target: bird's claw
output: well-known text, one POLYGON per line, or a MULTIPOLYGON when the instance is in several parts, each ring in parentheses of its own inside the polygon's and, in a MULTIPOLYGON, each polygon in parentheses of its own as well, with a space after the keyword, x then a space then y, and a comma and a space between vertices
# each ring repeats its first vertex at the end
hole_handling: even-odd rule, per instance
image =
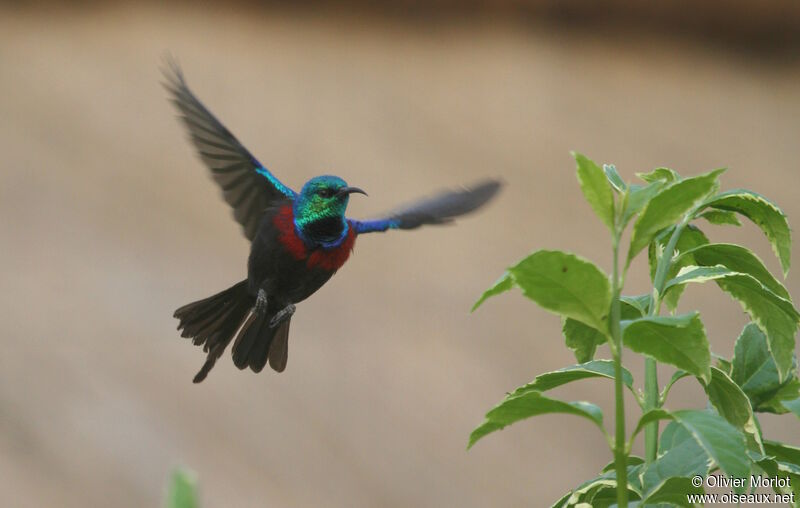
POLYGON ((283 322, 291 317, 294 313, 296 309, 295 304, 288 304, 288 305, 276 313, 274 317, 270 321, 269 325, 271 328, 275 328, 283 322))
POLYGON ((264 289, 259 289, 255 305, 255 313, 262 314, 266 312, 268 302, 267 295, 264 289))

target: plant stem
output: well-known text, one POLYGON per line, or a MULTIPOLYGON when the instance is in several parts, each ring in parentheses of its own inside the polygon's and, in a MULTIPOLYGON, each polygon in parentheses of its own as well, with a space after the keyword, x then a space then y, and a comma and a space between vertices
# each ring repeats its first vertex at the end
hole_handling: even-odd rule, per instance
MULTIPOLYGON (((660 312, 661 298, 676 244, 691 215, 688 215, 676 226, 662 254, 658 259, 656 273, 654 279, 654 287, 652 299, 649 309, 648 316, 656 316, 660 312)), ((657 374, 657 364, 655 359, 647 357, 645 361, 645 412, 659 407, 659 390, 657 374)), ((656 459, 658 446, 658 422, 653 422, 645 427, 644 431, 645 443, 645 459, 648 464, 656 459)))
MULTIPOLYGON (((658 407, 658 392, 657 365, 655 360, 649 357, 645 359, 645 404, 644 411, 646 412, 658 407)), ((645 459, 648 464, 657 458, 658 438, 658 422, 654 422, 646 426, 644 430, 645 444, 645 459)))
POLYGON ((614 237, 613 253, 612 299, 610 317, 610 328, 611 338, 614 344, 615 394, 615 427, 614 454, 617 485, 617 505, 621 508, 627 508, 628 497, 627 480, 627 458, 624 401, 622 359, 622 340, 620 326, 620 289, 618 267, 618 250, 619 236, 618 232, 614 237))

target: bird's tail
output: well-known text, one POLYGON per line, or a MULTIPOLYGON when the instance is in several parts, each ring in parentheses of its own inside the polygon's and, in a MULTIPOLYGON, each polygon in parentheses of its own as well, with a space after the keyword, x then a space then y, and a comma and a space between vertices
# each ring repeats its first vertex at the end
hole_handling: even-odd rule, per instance
POLYGON ((255 372, 260 372, 269 360, 270 367, 278 372, 282 372, 286 367, 288 352, 288 338, 291 315, 275 327, 270 326, 270 322, 277 312, 270 307, 266 312, 251 311, 237 337, 233 347, 233 362, 240 370, 249 367, 255 372))
POLYGON ((244 280, 227 289, 207 298, 186 305, 176 310, 173 316, 180 320, 177 330, 182 330, 181 337, 192 338, 194 345, 204 345, 204 351, 208 353, 207 360, 192 381, 199 383, 205 378, 234 336, 256 300, 247 290, 247 280, 244 280))

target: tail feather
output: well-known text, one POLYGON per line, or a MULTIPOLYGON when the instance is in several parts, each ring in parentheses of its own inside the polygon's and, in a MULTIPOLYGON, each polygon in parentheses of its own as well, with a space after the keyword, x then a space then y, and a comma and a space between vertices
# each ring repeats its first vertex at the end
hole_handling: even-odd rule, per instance
POLYGON ((281 372, 285 369, 287 361, 288 341, 288 335, 290 322, 290 318, 282 322, 272 333, 270 340, 261 340, 250 353, 249 364, 252 370, 259 373, 264 367, 268 361, 271 368, 277 372, 281 372))
POLYGON ((254 303, 254 298, 247 292, 247 281, 244 280, 225 290, 210 297, 183 306, 175 311, 174 316, 179 319, 178 330, 182 330, 182 337, 192 338, 194 345, 204 345, 204 351, 208 352, 207 360, 194 379, 195 383, 202 381, 211 369, 235 335, 247 313, 254 303))
POLYGON ((231 302, 225 304, 212 319, 206 320, 206 325, 198 330, 193 342, 197 345, 205 343, 204 351, 208 352, 216 343, 223 339, 227 345, 238 329, 243 319, 252 304, 250 299, 244 299, 231 302))
POLYGON ((289 318, 275 328, 270 327, 269 323, 279 309, 269 307, 265 313, 256 313, 253 308, 256 299, 248 292, 246 279, 215 295, 183 306, 174 312, 174 316, 179 319, 178 329, 182 337, 191 338, 195 345, 202 345, 207 357, 205 362, 192 381, 198 383, 204 380, 228 345, 235 338, 232 352, 234 364, 240 369, 249 368, 258 373, 268 364, 277 372, 282 372, 286 368, 288 347, 289 318))
POLYGON ((258 373, 263 369, 267 362, 268 353, 270 345, 274 339, 270 337, 266 340, 257 341, 255 345, 251 349, 247 361, 248 366, 255 372, 258 373))
POLYGON ((290 319, 287 319, 275 328, 270 327, 270 322, 275 312, 268 312, 261 314, 251 313, 239 332, 233 347, 233 362, 240 370, 248 367, 255 372, 260 372, 269 361, 270 366, 278 372, 282 372, 286 364, 286 344, 288 340, 288 334, 290 319))
MULTIPOLYGON (((192 382, 197 383, 203 381, 234 336, 233 334, 229 334, 226 330, 233 330, 234 332, 240 328, 241 318, 241 313, 230 311, 225 318, 225 322, 223 322, 219 329, 225 332, 217 332, 211 336, 205 345, 204 349, 208 354, 206 361, 201 369, 194 378, 192 382), (209 350, 209 344, 216 344, 209 350)), ((246 305, 241 311, 248 312, 246 305)))
POLYGON ((261 313, 251 312, 239 332, 234 343, 232 351, 233 361, 237 368, 243 369, 248 366, 250 352, 256 344, 260 335, 261 328, 267 323, 268 319, 266 313, 261 313))
MULTIPOLYGON (((193 338, 194 345, 201 345, 205 343, 209 337, 217 333, 223 320, 229 316, 233 310, 235 310, 236 305, 227 302, 219 306, 212 306, 213 304, 209 304, 209 308, 198 308, 195 314, 192 314, 191 321, 186 322, 180 336, 187 338, 193 338)), ((207 344, 205 350, 209 349, 207 344)))
POLYGON ((277 372, 282 372, 286 367, 288 356, 288 337, 289 333, 290 319, 286 319, 277 329, 269 348, 269 363, 271 368, 277 372))
POLYGON ((200 370, 193 379, 193 383, 199 383, 203 381, 215 364, 216 360, 220 357, 224 350, 227 343, 223 342, 216 345, 209 353, 206 360, 200 370))

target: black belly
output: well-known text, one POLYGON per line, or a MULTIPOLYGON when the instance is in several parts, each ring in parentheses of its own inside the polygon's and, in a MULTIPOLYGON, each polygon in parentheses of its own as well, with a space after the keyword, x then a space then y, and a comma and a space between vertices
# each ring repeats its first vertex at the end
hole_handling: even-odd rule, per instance
POLYGON ((268 211, 262 221, 260 229, 252 243, 248 266, 248 286, 251 293, 256 296, 259 289, 264 288, 271 302, 283 305, 299 302, 307 298, 325 284, 335 272, 322 269, 318 267, 308 268, 305 258, 298 260, 280 241, 272 220, 275 213, 268 211))

